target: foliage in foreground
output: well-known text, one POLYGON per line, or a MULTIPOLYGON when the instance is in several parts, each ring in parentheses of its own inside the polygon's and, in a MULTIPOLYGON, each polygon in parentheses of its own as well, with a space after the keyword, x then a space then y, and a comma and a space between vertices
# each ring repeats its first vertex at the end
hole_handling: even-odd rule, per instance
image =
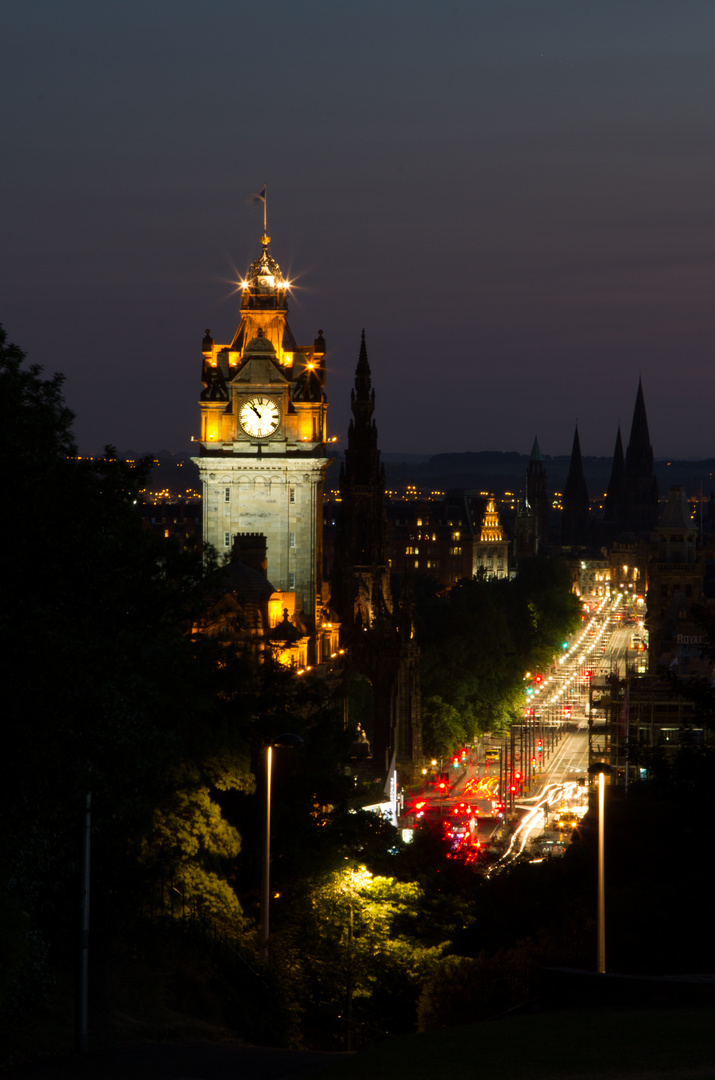
POLYGON ((271 943, 273 962, 277 964, 302 1040, 324 1048, 346 1046, 349 1032, 354 1047, 381 1035, 413 1029, 415 1002, 424 977, 449 943, 426 944, 422 920, 425 912, 423 890, 415 882, 402 882, 392 877, 375 876, 363 866, 351 866, 308 882, 291 915, 271 943))

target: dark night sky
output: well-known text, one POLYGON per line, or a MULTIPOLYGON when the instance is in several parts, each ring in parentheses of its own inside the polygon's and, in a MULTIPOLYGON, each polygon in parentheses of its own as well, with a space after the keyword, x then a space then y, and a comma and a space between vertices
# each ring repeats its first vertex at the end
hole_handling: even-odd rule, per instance
POLYGON ((713 295, 715 288, 715 4, 710 0, 475 0, 453 3, 430 0, 273 0, 265 4, 235 0, 8 0, 2 18, 2 270, 0 316, 11 338, 48 371, 63 370, 81 448, 186 449, 198 426, 200 348, 204 327, 228 342, 239 321, 233 283, 260 252, 261 215, 246 197, 267 181, 273 256, 297 284, 289 319, 298 342, 310 343, 321 326, 328 342, 330 432, 344 438, 361 327, 366 329, 383 451, 529 450, 536 432, 546 454, 567 453, 578 420, 583 454, 611 454, 619 419, 626 437, 641 374, 656 457, 714 455, 713 295))

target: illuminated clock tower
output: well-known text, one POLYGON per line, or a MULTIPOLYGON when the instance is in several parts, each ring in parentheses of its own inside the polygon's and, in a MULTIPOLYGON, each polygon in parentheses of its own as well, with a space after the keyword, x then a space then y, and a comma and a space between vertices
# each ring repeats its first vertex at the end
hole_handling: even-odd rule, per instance
POLYGON ((267 576, 275 589, 295 594, 295 613, 312 633, 322 598, 322 500, 324 476, 329 460, 326 453, 325 341, 320 330, 313 346, 297 346, 287 321, 289 284, 270 252, 270 236, 261 236, 262 251, 240 284, 242 295, 238 328, 230 344, 216 344, 208 330, 203 342, 200 456, 194 459, 200 470, 203 489, 203 537, 221 553, 229 553, 236 533, 262 533, 267 539, 267 576))

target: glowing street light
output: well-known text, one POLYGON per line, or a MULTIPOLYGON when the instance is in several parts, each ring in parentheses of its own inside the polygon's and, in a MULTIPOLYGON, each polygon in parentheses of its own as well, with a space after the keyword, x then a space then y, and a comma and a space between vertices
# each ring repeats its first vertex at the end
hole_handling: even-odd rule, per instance
POLYGON ((264 851, 262 873, 262 891, 261 914, 263 960, 265 964, 268 959, 269 922, 270 888, 270 844, 272 761, 273 747, 283 747, 296 748, 303 745, 303 740, 297 735, 290 733, 284 733, 269 743, 266 749, 266 803, 265 808, 263 845, 264 851))
POLYGON ((605 973, 605 901, 604 832, 605 816, 604 812, 605 804, 605 776, 610 774, 614 771, 609 764, 604 762, 596 762, 589 766, 588 772, 591 776, 598 775, 598 798, 599 802, 598 817, 598 930, 597 973, 605 973))

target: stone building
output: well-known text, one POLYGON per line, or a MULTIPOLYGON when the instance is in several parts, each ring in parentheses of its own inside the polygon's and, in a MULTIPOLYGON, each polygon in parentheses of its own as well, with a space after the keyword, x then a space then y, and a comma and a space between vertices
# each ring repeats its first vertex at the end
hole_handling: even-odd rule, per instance
POLYGON ((327 593, 322 580, 322 502, 325 471, 329 462, 326 443, 325 344, 321 330, 312 346, 298 346, 287 321, 289 284, 271 254, 269 236, 261 236, 262 251, 241 283, 240 323, 229 344, 218 344, 207 330, 203 343, 200 451, 194 460, 199 468, 203 491, 203 538, 220 553, 229 553, 237 533, 261 533, 267 540, 267 577, 280 592, 293 594, 296 617, 312 638, 312 662, 320 659, 319 629, 324 622, 327 593))

